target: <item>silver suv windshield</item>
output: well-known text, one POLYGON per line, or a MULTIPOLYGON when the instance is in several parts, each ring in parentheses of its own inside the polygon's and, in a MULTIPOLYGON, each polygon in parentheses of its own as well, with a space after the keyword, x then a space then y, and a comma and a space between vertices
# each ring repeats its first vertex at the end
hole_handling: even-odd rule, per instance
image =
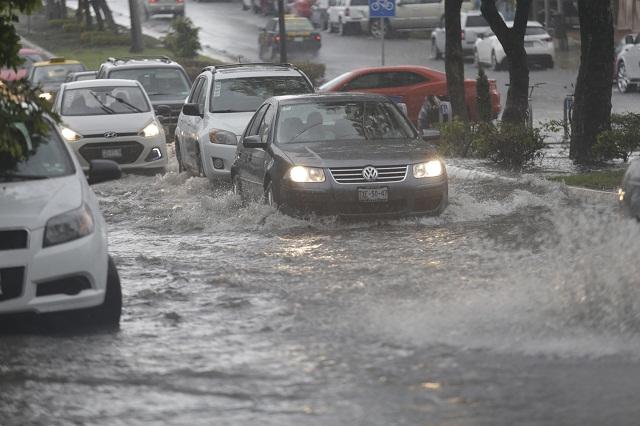
POLYGON ((32 136, 26 126, 22 123, 17 123, 13 125, 12 133, 15 139, 21 142, 28 149, 26 159, 18 163, 16 167, 9 169, 5 162, 0 158, 0 182, 9 182, 16 181, 35 180, 59 177, 70 175, 75 172, 74 166, 69 154, 62 141, 55 130, 50 126, 47 135, 43 137, 32 136))
POLYGON ((139 68, 117 69, 109 72, 109 78, 136 80, 141 83, 148 95, 151 101, 178 100, 182 101, 188 96, 190 89, 187 78, 181 69, 170 67, 160 67, 156 68, 150 67, 139 68))
POLYGON ((313 93, 313 89, 303 77, 251 77, 247 78, 219 79, 214 81, 210 98, 210 112, 215 113, 252 112, 256 111, 265 100, 273 96, 313 93))

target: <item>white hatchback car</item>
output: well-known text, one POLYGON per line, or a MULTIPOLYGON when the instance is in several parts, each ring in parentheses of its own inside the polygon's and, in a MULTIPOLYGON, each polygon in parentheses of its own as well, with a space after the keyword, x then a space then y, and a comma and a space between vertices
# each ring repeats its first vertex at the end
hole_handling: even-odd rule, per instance
MULTIPOLYGON (((121 311, 121 289, 117 270, 107 251, 106 227, 96 199, 78 162, 54 125, 50 122, 48 136, 32 138, 22 122, 14 125, 16 138, 28 148, 28 157, 15 165, 0 157, 0 314, 35 313, 48 313, 62 311, 73 311, 81 317, 77 320, 91 324, 118 327, 121 311)), ((92 162, 89 173, 89 182, 95 183, 118 178, 120 174, 119 166, 111 161, 99 160, 92 162)), ((0 315, 0 324, 7 321, 7 315, 0 315)))
POLYGON ((141 83, 133 80, 104 79, 66 83, 62 85, 54 104, 54 110, 59 113, 63 121, 62 136, 73 148, 83 169, 88 169, 91 160, 100 159, 108 159, 117 162, 123 170, 148 170, 154 172, 163 172, 167 164, 167 151, 163 127, 156 117, 150 101, 141 83))
MULTIPOLYGON (((548 68, 553 68, 555 61, 555 49, 553 39, 545 29, 539 22, 529 21, 525 32, 524 45, 527 54, 527 58, 530 63, 536 63, 548 68)), ((476 40, 474 58, 477 65, 484 64, 490 64, 496 71, 507 67, 506 55, 502 46, 497 37, 490 30, 476 40)), ((513 21, 506 22, 508 27, 513 27, 513 21)))
POLYGON ((254 113, 266 99, 273 96, 294 94, 313 93, 313 85, 303 72, 288 64, 268 64, 238 64, 207 67, 197 78, 179 117, 175 135, 176 153, 180 171, 188 170, 197 175, 203 175, 211 179, 216 177, 229 178, 230 169, 235 160, 237 143, 254 113))

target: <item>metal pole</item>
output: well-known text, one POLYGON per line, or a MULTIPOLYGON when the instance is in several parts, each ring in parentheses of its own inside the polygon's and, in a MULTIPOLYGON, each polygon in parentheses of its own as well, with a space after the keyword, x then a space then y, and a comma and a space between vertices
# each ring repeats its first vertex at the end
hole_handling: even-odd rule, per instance
POLYGON ((278 19, 279 25, 280 47, 280 63, 287 63, 287 38, 285 24, 285 19, 284 17, 285 13, 284 4, 284 0, 278 0, 278 19))
POLYGON ((384 18, 380 16, 380 27, 382 32, 381 41, 381 65, 384 66, 385 64, 385 35, 384 18))

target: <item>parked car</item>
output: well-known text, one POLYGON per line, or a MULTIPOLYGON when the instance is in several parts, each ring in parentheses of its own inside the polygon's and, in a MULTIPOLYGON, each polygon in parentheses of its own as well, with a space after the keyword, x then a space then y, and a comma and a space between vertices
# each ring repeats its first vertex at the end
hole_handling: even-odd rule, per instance
MULTIPOLYGON (((362 92, 375 93, 393 97, 407 106, 408 116, 413 123, 417 123, 418 114, 425 98, 431 94, 445 100, 448 94, 446 74, 426 67, 405 65, 407 66, 398 66, 372 67, 358 69, 343 74, 329 81, 319 88, 319 92, 362 92)), ((473 120, 478 117, 476 105, 476 81, 468 79, 465 83, 465 98, 469 114, 473 120)), ((500 97, 495 80, 490 80, 490 90, 493 106, 493 115, 496 119, 500 111, 500 97)))
POLYGON ((118 327, 121 313, 121 286, 116 267, 108 252, 105 223, 97 200, 88 183, 97 183, 117 178, 121 175, 117 164, 107 161, 95 161, 89 166, 88 182, 82 169, 52 121, 47 120, 46 134, 42 137, 31 134, 26 123, 14 123, 14 140, 25 145, 27 158, 15 167, 0 169, 0 321, 9 326, 15 325, 15 320, 5 314, 46 313, 69 311, 76 315, 74 323, 118 327))
POLYGON ((328 9, 336 4, 336 0, 317 0, 311 7, 311 13, 310 20, 315 29, 316 28, 323 30, 329 30, 329 20, 328 9))
MULTIPOLYGON (((460 19, 462 31, 461 34, 463 54, 469 56, 473 56, 475 51, 475 46, 478 36, 483 36, 486 32, 490 30, 490 26, 480 11, 470 11, 461 13, 460 19)), ((443 26, 433 30, 431 37, 431 55, 432 59, 442 59, 445 51, 446 37, 446 28, 443 26)))
POLYGON ((341 35, 345 35, 360 32, 364 22, 365 26, 369 19, 369 0, 336 0, 335 5, 328 8, 329 28, 329 32, 336 32, 341 35))
POLYGON ((624 212, 640 221, 640 160, 635 160, 630 163, 624 175, 621 187, 618 193, 619 197, 619 200, 624 212))
POLYGON ((191 82, 184 69, 181 65, 165 56, 160 57, 110 58, 98 68, 97 79, 133 79, 141 83, 150 99, 157 116, 163 117, 163 124, 166 129, 166 135, 169 141, 173 140, 177 119, 185 99, 189 93, 191 82))
POLYGON ((83 81, 96 79, 97 73, 97 71, 85 71, 81 72, 75 72, 68 74, 64 82, 83 81))
MULTIPOLYGON (((444 8, 445 0, 396 0, 396 5, 395 16, 390 18, 386 18, 382 21, 378 18, 374 18, 364 23, 363 31, 370 32, 374 37, 379 38, 384 34, 391 32, 422 31, 435 28, 439 26, 444 28, 444 8)), ((461 10, 465 12, 472 10, 474 5, 472 0, 463 0, 461 10)))
MULTIPOLYGON (((308 19, 299 17, 287 16, 285 19, 285 28, 287 36, 287 52, 291 54, 298 53, 308 53, 314 56, 317 55, 321 47, 321 36, 313 27, 308 19)), ((262 28, 258 38, 259 52, 260 58, 264 60, 273 60, 278 58, 280 53, 280 40, 279 23, 278 18, 273 18, 268 21, 266 27, 262 28)))
MULTIPOLYGON (((553 68, 555 63, 555 49, 553 39, 545 29, 540 22, 528 21, 524 39, 524 46, 527 53, 527 58, 530 63, 539 65, 548 68, 553 68)), ((494 70, 503 69, 507 67, 507 62, 506 55, 502 46, 497 38, 490 29, 476 41, 474 57, 477 64, 490 64, 494 70)), ((513 27, 513 21, 506 22, 508 27, 513 27)))
POLYGON ((54 104, 54 110, 59 113, 63 121, 62 134, 77 155, 79 163, 83 169, 88 169, 92 160, 99 159, 108 159, 117 162, 123 170, 164 172, 167 162, 167 152, 163 127, 155 115, 150 101, 141 84, 135 80, 104 79, 66 83, 62 85, 54 104))
POLYGON ((617 87, 621 93, 627 93, 635 90, 640 83, 640 34, 636 36, 632 35, 625 36, 624 40, 624 44, 618 44, 620 50, 616 58, 616 62, 615 66, 617 87))
POLYGON ((34 63, 28 75, 28 79, 32 84, 40 87, 41 91, 40 97, 52 101, 60 86, 65 80, 68 74, 74 72, 85 71, 86 69, 83 64, 75 60, 69 60, 62 57, 56 57, 48 60, 34 63))
POLYGON ((236 64, 208 67, 198 76, 180 115, 176 132, 176 153, 180 171, 188 170, 192 173, 210 178, 219 177, 228 178, 232 164, 235 159, 237 142, 255 111, 269 97, 286 94, 313 93, 313 86, 308 78, 302 71, 288 64, 236 64))
POLYGON ((147 20, 152 16, 159 14, 171 14, 176 17, 185 15, 185 0, 140 0, 139 2, 142 8, 143 15, 147 20))
POLYGON ((21 48, 18 53, 21 59, 24 61, 17 70, 9 68, 0 68, 0 80, 9 81, 16 80, 27 77, 31 69, 35 63, 45 61, 48 57, 42 52, 38 50, 30 48, 21 48))
POLYGON ((261 200, 288 213, 311 213, 346 216, 414 215, 439 214, 444 210, 448 199, 448 185, 444 162, 437 157, 430 144, 425 142, 395 103, 383 96, 368 94, 315 94, 275 97, 266 101, 255 114, 243 135, 232 171, 233 190, 242 200, 253 199, 261 200))

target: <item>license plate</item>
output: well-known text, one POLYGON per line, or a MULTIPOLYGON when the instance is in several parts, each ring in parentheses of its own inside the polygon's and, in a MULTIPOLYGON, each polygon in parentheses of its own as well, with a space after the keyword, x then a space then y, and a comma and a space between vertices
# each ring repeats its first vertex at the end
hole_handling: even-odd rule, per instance
POLYGON ((304 37, 294 37, 294 42, 302 42, 304 41, 304 37))
POLYGON ((383 187, 381 188, 358 188, 358 200, 361 202, 388 202, 388 187, 383 187))
POLYGON ((103 149, 102 152, 102 156, 104 159, 115 158, 121 158, 122 156, 122 150, 119 148, 116 148, 112 149, 103 149))

